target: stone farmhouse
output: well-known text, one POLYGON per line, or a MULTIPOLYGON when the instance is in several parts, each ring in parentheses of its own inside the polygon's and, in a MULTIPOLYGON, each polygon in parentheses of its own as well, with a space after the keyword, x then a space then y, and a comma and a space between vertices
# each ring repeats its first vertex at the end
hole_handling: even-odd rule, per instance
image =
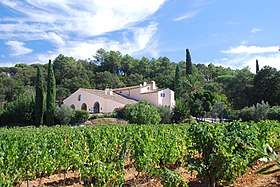
POLYGON ((165 89, 159 89, 154 81, 149 84, 146 83, 135 86, 121 88, 111 89, 106 88, 105 90, 87 89, 81 88, 72 94, 63 101, 63 104, 69 106, 74 109, 82 110, 86 110, 92 113, 106 113, 111 112, 115 109, 124 107, 125 105, 129 105, 134 104, 141 100, 147 100, 151 104, 158 106, 162 105, 171 108, 173 108, 175 105, 174 91, 170 90, 169 88, 165 89))

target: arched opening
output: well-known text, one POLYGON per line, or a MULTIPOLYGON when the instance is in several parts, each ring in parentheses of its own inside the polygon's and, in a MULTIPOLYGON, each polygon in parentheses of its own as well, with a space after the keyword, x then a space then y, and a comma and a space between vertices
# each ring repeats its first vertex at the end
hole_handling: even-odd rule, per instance
POLYGON ((100 113, 100 106, 99 102, 95 102, 94 105, 93 112, 96 113, 100 113))
POLYGON ((73 103, 70 107, 73 109, 75 109, 75 105, 73 103))
POLYGON ((81 106, 81 110, 86 110, 87 112, 87 106, 84 102, 81 106))
POLYGON ((81 101, 81 97, 83 96, 79 95, 78 97, 78 101, 81 101))

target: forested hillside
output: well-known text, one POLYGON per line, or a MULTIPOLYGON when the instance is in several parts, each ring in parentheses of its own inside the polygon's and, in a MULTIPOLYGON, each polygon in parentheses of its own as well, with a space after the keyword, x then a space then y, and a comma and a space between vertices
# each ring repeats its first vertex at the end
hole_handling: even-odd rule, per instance
MULTIPOLYGON (((156 59, 150 59, 143 57, 140 59, 136 59, 129 55, 122 54, 118 51, 106 51, 103 49, 99 49, 94 56, 94 60, 79 60, 60 54, 53 62, 56 84, 56 100, 58 104, 62 104, 62 100, 81 87, 98 89, 113 88, 136 85, 154 80, 159 88, 170 88, 176 92, 176 100, 192 106, 190 112, 194 116, 204 116, 211 111, 216 113, 217 117, 224 109, 227 111, 234 110, 252 106, 262 102, 271 106, 279 105, 280 101, 280 71, 272 67, 265 66, 263 69, 258 70, 256 74, 252 73, 247 67, 235 70, 220 66, 216 66, 211 63, 207 65, 203 64, 194 64, 190 62, 183 61, 179 62, 172 62, 166 57, 160 57, 156 59), (186 64, 188 64, 190 71, 186 69, 186 64)), ((47 80, 47 73, 48 65, 46 61, 46 64, 17 64, 13 67, 0 67, 0 102, 2 106, 5 103, 13 101, 20 95, 26 93, 30 95, 35 92, 36 71, 37 67, 41 67, 43 78, 47 80)), ((46 91, 46 84, 43 89, 46 91)), ((266 62, 259 62, 264 64, 266 62)))

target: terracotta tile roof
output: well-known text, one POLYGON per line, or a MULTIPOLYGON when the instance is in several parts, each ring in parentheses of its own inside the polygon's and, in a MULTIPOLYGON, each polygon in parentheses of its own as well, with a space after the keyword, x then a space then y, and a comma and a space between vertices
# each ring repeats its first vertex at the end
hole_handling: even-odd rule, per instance
POLYGON ((87 89, 82 88, 80 89, 85 91, 101 97, 105 99, 113 100, 114 101, 125 105, 130 104, 134 104, 138 102, 132 99, 129 99, 125 97, 115 93, 112 94, 114 95, 105 94, 105 91, 103 90, 87 89))

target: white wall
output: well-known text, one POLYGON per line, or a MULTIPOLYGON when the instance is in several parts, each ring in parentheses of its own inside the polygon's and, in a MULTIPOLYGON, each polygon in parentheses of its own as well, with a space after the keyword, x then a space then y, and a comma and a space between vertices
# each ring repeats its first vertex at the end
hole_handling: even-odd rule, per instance
POLYGON ((116 108, 124 107, 124 104, 119 103, 112 100, 104 99, 104 98, 93 94, 84 90, 80 89, 79 89, 63 101, 63 104, 69 106, 74 105, 76 110, 77 109, 80 110, 83 103, 85 103, 87 106, 87 111, 89 112, 93 111, 94 106, 95 102, 99 102, 100 106, 100 112, 103 113, 111 112, 116 108), (78 100, 79 95, 81 95, 81 101, 78 100))

